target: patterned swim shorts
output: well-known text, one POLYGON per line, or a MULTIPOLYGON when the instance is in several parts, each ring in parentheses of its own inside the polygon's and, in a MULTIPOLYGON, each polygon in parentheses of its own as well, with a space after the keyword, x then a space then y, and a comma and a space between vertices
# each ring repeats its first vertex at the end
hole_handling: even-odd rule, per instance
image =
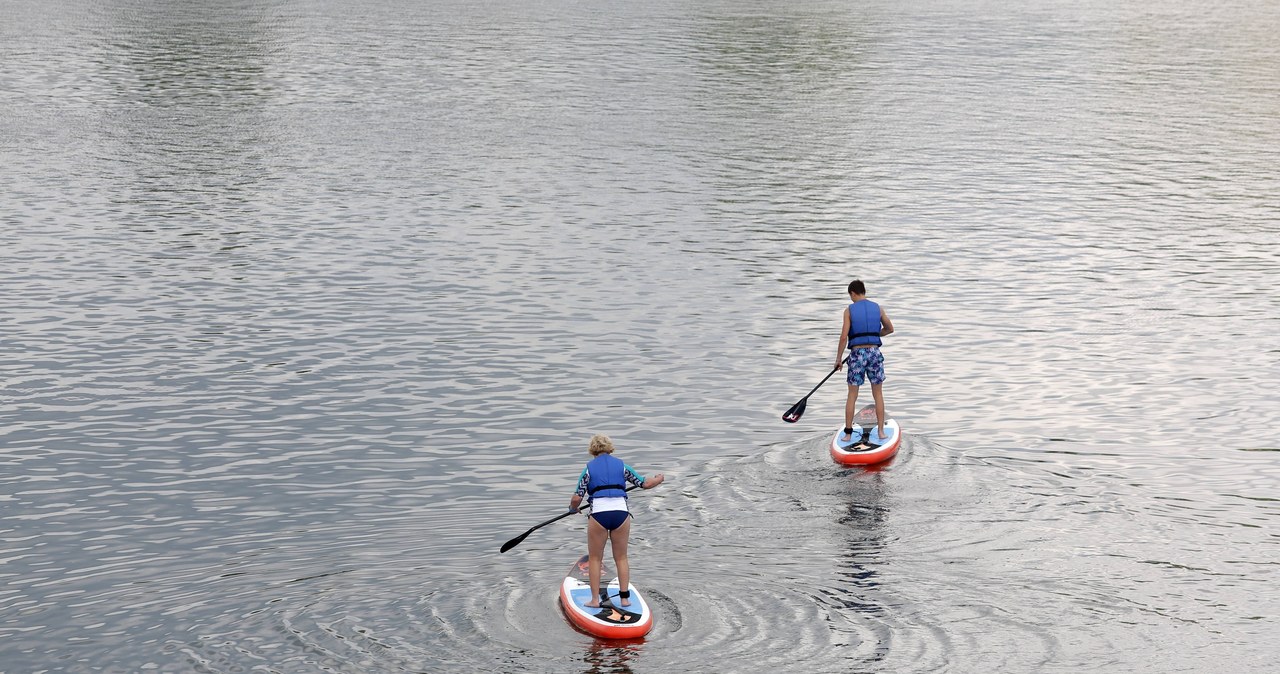
POLYGON ((885 379, 883 355, 878 347, 852 349, 846 360, 847 368, 847 383, 851 386, 861 386, 866 378, 873 384, 882 384, 885 379))

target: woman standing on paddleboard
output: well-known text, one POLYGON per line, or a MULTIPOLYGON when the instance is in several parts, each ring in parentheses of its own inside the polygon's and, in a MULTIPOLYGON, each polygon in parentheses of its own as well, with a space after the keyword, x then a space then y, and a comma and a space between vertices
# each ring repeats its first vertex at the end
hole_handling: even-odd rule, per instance
MULTIPOLYGON (((589 453, 594 457, 580 474, 576 490, 570 501, 570 510, 577 511, 585 496, 592 510, 587 527, 589 566, 589 581, 592 597, 600 596, 584 605, 593 608, 609 600, 601 587, 602 563, 605 542, 611 542, 620 588, 629 588, 629 565, 627 549, 629 539, 630 517, 627 506, 626 483, 645 489, 652 489, 665 481, 662 473, 646 479, 629 466, 613 456, 614 447, 610 439, 603 435, 595 435, 590 440, 589 453)), ((624 589, 619 592, 621 606, 630 606, 630 592, 624 589)))

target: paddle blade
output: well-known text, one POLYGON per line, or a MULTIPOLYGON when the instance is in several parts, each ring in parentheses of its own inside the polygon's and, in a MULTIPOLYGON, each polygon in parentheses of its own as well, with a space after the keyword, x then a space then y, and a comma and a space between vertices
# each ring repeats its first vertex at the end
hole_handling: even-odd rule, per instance
POLYGON ((500 549, 500 553, 504 553, 518 545, 528 536, 530 532, 525 532, 525 533, 506 542, 500 549))
POLYGON ((800 400, 783 414, 782 418, 784 422, 791 423, 797 422, 801 417, 805 410, 807 399, 807 397, 800 400))

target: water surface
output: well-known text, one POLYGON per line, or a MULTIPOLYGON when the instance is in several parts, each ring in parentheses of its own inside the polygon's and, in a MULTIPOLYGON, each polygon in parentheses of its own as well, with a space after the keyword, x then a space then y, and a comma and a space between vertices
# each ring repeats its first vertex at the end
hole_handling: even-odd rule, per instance
POLYGON ((1280 13, 1266 1, 992 5, 983 2, 413 3, 407 2, 0 2, 0 244, 0 559, 0 672, 942 671, 1213 671, 1269 668, 1277 622, 1279 394, 1280 164, 1280 13), (583 547, 581 520, 563 520, 501 555, 501 543, 562 511, 592 432, 612 435, 628 463, 670 481, 634 498, 633 573, 659 614, 643 643, 611 644, 574 632, 557 612, 556 584, 583 547), (901 455, 878 471, 841 469, 825 456, 845 395, 837 380, 817 391, 799 425, 778 418, 831 367, 847 281, 861 277, 898 327, 886 348, 889 408, 908 434, 901 455))

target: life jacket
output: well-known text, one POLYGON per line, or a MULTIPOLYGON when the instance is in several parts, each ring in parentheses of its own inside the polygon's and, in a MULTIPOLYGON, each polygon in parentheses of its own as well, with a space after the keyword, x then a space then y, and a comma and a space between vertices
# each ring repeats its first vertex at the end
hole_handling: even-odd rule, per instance
POLYGON ((849 305, 850 327, 848 338, 848 344, 851 348, 856 345, 873 345, 878 346, 882 344, 880 336, 881 325, 879 305, 872 301, 864 299, 849 305))
POLYGON ((587 491, 590 498, 601 497, 626 497, 626 491, 625 466, 624 462, 608 454, 601 454, 590 461, 586 467, 589 475, 587 491))

